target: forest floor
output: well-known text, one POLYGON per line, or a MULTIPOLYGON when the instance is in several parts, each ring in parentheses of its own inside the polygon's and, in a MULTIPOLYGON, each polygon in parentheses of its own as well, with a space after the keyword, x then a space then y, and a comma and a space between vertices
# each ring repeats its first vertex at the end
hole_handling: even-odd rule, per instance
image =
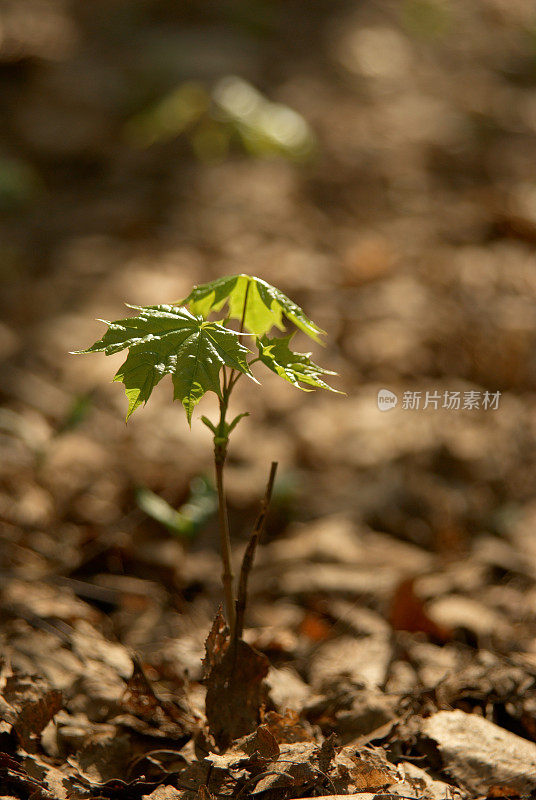
MULTIPOLYGON (((0 249, 2 277, 0 458, 0 799, 206 800, 231 797, 267 800, 343 795, 364 799, 536 798, 536 183, 536 20, 532 1, 407 0, 212 4, 146 0, 87 4, 8 0, 1 5, 0 70, 0 249), (236 410, 252 413, 236 430, 229 455, 228 492, 237 566, 254 522, 271 460, 280 466, 265 536, 252 574, 239 686, 231 701, 220 686, 218 664, 230 649, 218 610, 222 598, 209 434, 195 417, 190 431, 165 379, 125 427, 126 402, 120 385, 109 383, 121 357, 70 357, 104 333, 96 318, 120 319, 126 302, 143 305, 178 301, 197 283, 240 272, 256 275, 281 288, 328 332, 326 349, 315 348, 314 360, 339 372, 333 383, 348 396, 299 392, 270 375, 236 390, 236 410), (152 144, 138 140, 159 101, 192 80, 207 88, 229 74, 239 76, 305 120, 317 143, 306 160, 247 153, 235 135, 224 152, 221 120, 205 118, 167 138, 155 122, 152 144), (397 408, 381 414, 376 401, 380 388, 397 394, 397 408), (420 394, 420 408, 407 407, 403 398, 420 394), (205 693, 211 696, 209 727, 205 715, 205 693)), ((211 416, 215 399, 205 399, 200 412, 211 416)))

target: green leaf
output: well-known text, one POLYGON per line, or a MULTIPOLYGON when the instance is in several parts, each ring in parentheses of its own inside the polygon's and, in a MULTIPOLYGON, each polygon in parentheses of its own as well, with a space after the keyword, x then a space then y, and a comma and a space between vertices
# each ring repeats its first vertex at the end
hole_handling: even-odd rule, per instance
POLYGON ((217 429, 215 425, 205 416, 201 416, 200 419, 203 424, 215 435, 217 434, 217 429))
POLYGON ((313 391, 305 386, 321 388, 343 394, 329 385, 319 376, 324 375, 336 375, 337 373, 320 367, 310 360, 310 353, 296 353, 288 347, 293 334, 289 336, 271 339, 265 336, 257 340, 260 360, 275 373, 296 387, 306 391, 313 391))
POLYGON ((321 342, 319 335, 326 333, 306 316, 302 309, 279 290, 262 280, 252 276, 242 274, 223 277, 209 283, 194 287, 190 295, 181 301, 181 305, 188 305, 193 314, 198 314, 206 318, 210 313, 220 311, 228 301, 228 316, 233 319, 241 320, 244 316, 244 329, 257 336, 264 336, 273 326, 284 331, 283 315, 316 342, 321 342), (244 314, 244 303, 247 309, 244 314))
POLYGON ((243 412, 239 414, 228 424, 227 429, 227 434, 230 434, 241 420, 250 415, 250 413, 248 412, 243 412))
POLYGON ((180 537, 193 538, 202 526, 210 519, 217 507, 216 492, 211 483, 204 477, 195 477, 190 484, 190 491, 187 501, 177 510, 161 497, 145 487, 138 488, 136 492, 136 498, 139 508, 152 518, 180 537))
POLYGON ((114 377, 114 381, 123 382, 129 403, 127 415, 127 420, 137 407, 148 400, 155 385, 167 374, 171 374, 174 386, 174 399, 179 399, 184 406, 189 424, 195 406, 207 391, 213 391, 220 397, 219 371, 224 364, 255 379, 251 373, 246 358, 251 353, 240 341, 237 333, 226 328, 218 322, 208 322, 184 308, 167 305, 145 307, 129 306, 141 312, 138 316, 107 323, 109 327, 104 336, 88 349, 76 353, 104 352, 108 356, 128 348, 129 352, 127 358, 114 377))

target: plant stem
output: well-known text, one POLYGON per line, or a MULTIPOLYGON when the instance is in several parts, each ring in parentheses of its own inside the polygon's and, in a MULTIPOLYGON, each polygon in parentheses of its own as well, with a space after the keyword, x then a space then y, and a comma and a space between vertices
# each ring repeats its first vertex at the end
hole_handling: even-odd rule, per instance
MULTIPOLYGON (((232 641, 235 637, 236 612, 233 583, 234 576, 232 570, 230 535, 227 504, 224 486, 224 468, 226 459, 229 431, 226 421, 226 416, 230 395, 241 374, 232 368, 228 376, 224 366, 223 371, 220 404, 220 418, 214 438, 214 455, 218 504, 221 551, 223 566, 222 580, 224 591, 226 613, 232 641)), ((250 284, 248 280, 244 298, 244 303, 240 325, 240 333, 243 332, 245 322, 249 288, 250 284)))
POLYGON ((222 579, 224 591, 226 614, 229 625, 231 636, 234 636, 235 622, 235 609, 233 585, 233 579, 229 525, 227 505, 224 486, 224 468, 226 459, 228 439, 225 433, 225 416, 227 409, 227 400, 220 400, 220 423, 218 427, 218 433, 214 438, 214 454, 216 481, 218 497, 218 506, 221 552, 223 567, 222 579))

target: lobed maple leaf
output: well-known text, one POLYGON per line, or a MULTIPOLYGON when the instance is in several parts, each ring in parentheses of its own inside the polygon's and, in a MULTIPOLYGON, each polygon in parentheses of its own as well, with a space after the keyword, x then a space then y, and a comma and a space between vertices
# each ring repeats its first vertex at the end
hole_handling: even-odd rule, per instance
POLYGON ((184 407, 190 424, 193 409, 206 392, 212 391, 221 396, 219 377, 221 367, 225 365, 255 379, 251 373, 246 357, 252 353, 242 344, 238 334, 217 322, 210 322, 182 307, 167 305, 148 306, 128 306, 141 312, 138 316, 110 322, 103 320, 109 327, 104 336, 89 348, 74 352, 81 354, 100 352, 111 355, 128 348, 128 356, 113 379, 122 382, 129 402, 127 420, 139 405, 147 401, 158 382, 167 374, 171 374, 174 386, 174 399, 179 399, 184 407))
POLYGON ((270 369, 278 375, 296 387, 304 391, 313 391, 300 384, 302 383, 315 388, 320 388, 335 392, 342 393, 328 385, 320 376, 325 375, 334 375, 338 373, 322 368, 310 360, 311 353, 300 353, 292 351, 288 346, 294 334, 284 337, 271 339, 266 336, 257 339, 260 360, 270 369))
MULTIPOLYGON (((89 348, 75 352, 79 354, 103 352, 108 356, 128 349, 127 358, 112 379, 123 383, 128 400, 127 420, 140 405, 147 402, 154 388, 166 374, 171 374, 174 387, 174 399, 180 399, 190 424, 193 410, 206 392, 213 391, 227 408, 229 392, 236 380, 227 387, 225 373, 220 383, 220 373, 224 366, 232 371, 244 374, 257 382, 251 372, 247 358, 253 355, 240 338, 245 330, 255 338, 260 353, 257 359, 285 380, 300 389, 310 391, 309 387, 334 391, 321 376, 336 374, 311 362, 309 353, 293 353, 289 346, 292 336, 270 339, 265 334, 274 327, 284 331, 284 317, 317 342, 324 331, 305 315, 301 308, 276 288, 256 277, 240 274, 221 278, 194 288, 188 297, 176 304, 148 306, 128 306, 140 312, 137 316, 106 323, 109 327, 104 336, 89 348), (210 321, 206 318, 213 312, 221 311, 227 303, 227 318, 223 321, 210 321), (226 325, 228 318, 241 320, 241 332, 229 329, 226 325)), ((244 413, 223 426, 217 435, 228 435, 244 413)), ((202 418, 216 436, 216 426, 202 418)))
POLYGON ((316 342, 321 342, 320 335, 326 333, 306 316, 302 309, 278 289, 257 277, 240 274, 232 276, 226 276, 196 287, 192 291, 180 304, 188 306, 192 313, 201 315, 205 318, 213 311, 220 311, 228 302, 228 317, 232 319, 244 320, 244 329, 261 338, 274 326, 284 331, 283 315, 316 342))

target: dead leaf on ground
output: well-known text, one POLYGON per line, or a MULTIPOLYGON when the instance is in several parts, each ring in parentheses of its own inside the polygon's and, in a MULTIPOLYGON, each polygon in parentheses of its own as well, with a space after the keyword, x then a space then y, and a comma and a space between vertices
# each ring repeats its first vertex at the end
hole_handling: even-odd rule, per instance
POLYGON ((204 661, 206 671, 204 680, 207 687, 206 704, 206 715, 211 733, 220 747, 226 747, 234 739, 252 732, 259 722, 259 710, 267 698, 267 688, 264 682, 269 670, 269 660, 241 639, 231 643, 220 609, 216 617, 206 642, 206 655, 204 661))
POLYGON ((481 794, 500 784, 525 795, 536 788, 536 745, 514 734, 475 714, 467 714, 460 710, 438 712, 421 723, 422 736, 419 747, 423 753, 430 753, 430 742, 437 748, 444 771, 470 791, 481 794))
POLYGON ((477 659, 446 675, 436 688, 435 692, 438 704, 443 708, 456 706, 466 710, 472 710, 477 707, 486 708, 492 705, 508 706, 513 717, 521 719, 525 708, 534 696, 536 685, 534 671, 530 672, 520 666, 489 656, 477 659))
POLYGON ((279 712, 283 713, 290 709, 298 711, 302 709, 312 693, 311 687, 306 684, 295 669, 285 666, 279 669, 271 666, 267 679, 270 698, 275 707, 279 712))
POLYGON ((44 791, 49 793, 56 800, 84 800, 87 796, 87 792, 75 787, 74 782, 71 777, 63 771, 48 763, 43 759, 35 755, 26 754, 23 759, 23 765, 28 775, 40 782, 44 791))
POLYGON ((43 786, 40 780, 29 775, 25 768, 14 758, 5 753, 0 753, 0 785, 3 790, 16 790, 19 792, 27 790, 26 794, 32 797, 36 795, 42 794, 43 786))
POLYGON ((424 633, 434 641, 443 644, 451 640, 453 635, 447 628, 439 625, 432 619, 426 611, 423 602, 417 595, 414 588, 414 577, 402 581, 396 589, 391 601, 389 613, 389 620, 394 630, 424 633))
POLYGON ((434 779, 423 769, 415 764, 408 762, 402 762, 397 765, 397 770, 402 780, 408 783, 418 797, 424 797, 430 800, 459 800, 466 795, 452 785, 439 780, 434 779))
POLYGON ((284 714, 280 714, 274 711, 270 711, 266 713, 262 712, 261 716, 264 724, 279 744, 306 741, 312 741, 314 738, 312 728, 306 720, 301 720, 298 712, 288 709, 284 714))
POLYGON ((251 755, 256 752, 262 757, 273 760, 278 758, 280 751, 278 742, 269 725, 260 724, 254 733, 245 738, 243 745, 244 751, 251 755))
POLYGON ((318 756, 320 749, 316 744, 305 742, 282 744, 279 759, 275 762, 266 767, 265 773, 250 791, 250 796, 255 796, 263 792, 280 788, 288 790, 291 786, 294 791, 299 787, 303 789, 307 786, 318 785, 322 779, 318 765, 318 756))
POLYGON ((181 702, 180 698, 169 700, 160 697, 148 677, 143 666, 138 658, 134 657, 134 668, 133 673, 127 683, 121 702, 128 714, 122 714, 115 718, 115 722, 134 729, 145 735, 178 739, 184 743, 189 737, 190 720, 188 710, 181 702))
POLYGON ((185 796, 185 792, 170 786, 159 786, 154 791, 149 794, 145 794, 142 796, 142 800, 180 800, 185 796))
POLYGON ((326 685, 324 693, 310 701, 306 708, 307 719, 321 726, 322 730, 336 730, 340 743, 347 744, 363 737, 395 721, 400 698, 375 689, 356 684, 347 678, 339 678, 326 685))
POLYGON ((6 678, 0 699, 0 717, 13 727, 23 748, 29 752, 36 752, 39 736, 45 727, 63 705, 63 696, 61 692, 52 688, 46 679, 38 676, 29 676, 16 673, 6 678))
POLYGON ((130 740, 128 736, 118 734, 118 730, 114 731, 96 732, 86 738, 81 748, 77 751, 76 756, 69 757, 68 761, 90 785, 98 787, 116 779, 123 779, 127 773, 129 764, 132 757, 132 749, 130 740))
POLYGON ((387 760, 379 750, 368 749, 364 748, 359 750, 350 745, 338 750, 335 756, 334 765, 337 769, 339 780, 348 792, 371 791, 385 790, 397 782, 398 777, 394 768, 387 760))
POLYGON ((351 636, 343 636, 324 642, 317 646, 311 657, 309 667, 311 685, 321 690, 327 683, 341 676, 348 676, 354 683, 374 687, 383 686, 391 657, 392 650, 390 640, 383 636, 369 636, 358 638, 351 636))

